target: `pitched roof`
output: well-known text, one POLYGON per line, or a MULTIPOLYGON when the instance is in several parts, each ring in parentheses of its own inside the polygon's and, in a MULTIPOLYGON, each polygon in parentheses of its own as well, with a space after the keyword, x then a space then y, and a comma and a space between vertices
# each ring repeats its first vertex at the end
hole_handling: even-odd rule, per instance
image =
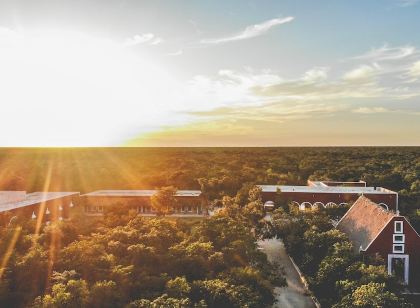
POLYGON ((369 245, 389 222, 393 217, 398 216, 394 213, 386 210, 366 197, 364 196, 360 196, 339 222, 336 227, 342 232, 346 233, 353 245, 355 250, 359 251, 359 249, 365 250, 369 245))

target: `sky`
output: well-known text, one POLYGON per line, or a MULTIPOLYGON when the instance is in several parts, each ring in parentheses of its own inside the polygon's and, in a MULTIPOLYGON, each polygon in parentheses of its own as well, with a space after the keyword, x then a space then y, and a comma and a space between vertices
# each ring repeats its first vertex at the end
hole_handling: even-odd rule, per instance
POLYGON ((0 146, 295 146, 420 145, 420 1, 412 0, 298 0, 161 1, 121 0, 0 0, 0 142, 0 146))

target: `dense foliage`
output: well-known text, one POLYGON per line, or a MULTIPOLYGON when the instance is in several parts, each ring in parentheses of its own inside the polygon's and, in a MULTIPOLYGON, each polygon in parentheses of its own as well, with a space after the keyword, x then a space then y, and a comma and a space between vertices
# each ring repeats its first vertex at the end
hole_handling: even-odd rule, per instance
POLYGON ((63 149, 0 149, 0 190, 19 190, 36 191, 43 190, 47 182, 49 190, 90 192, 99 189, 142 189, 171 186, 181 189, 202 189, 211 200, 220 199, 225 195, 234 196, 244 185, 255 184, 306 184, 307 179, 340 180, 346 181, 363 179, 373 186, 381 186, 400 192, 400 208, 403 214, 409 216, 412 224, 420 231, 420 147, 348 147, 346 148, 97 148, 63 149))
POLYGON ((257 249, 256 238, 253 232, 255 217, 263 217, 262 206, 257 190, 251 189, 248 203, 243 210, 229 197, 225 197, 226 209, 211 218, 193 222, 185 222, 168 218, 144 218, 131 214, 120 215, 121 211, 107 211, 105 219, 80 228, 81 221, 55 223, 45 227, 41 235, 34 235, 34 225, 13 220, 0 234, 2 241, 0 251, 6 252, 10 243, 14 243, 8 263, 0 278, 0 307, 111 307, 268 307, 274 302, 272 291, 274 285, 284 285, 285 281, 276 267, 269 264, 265 255, 257 249), (86 234, 77 234, 81 230, 86 229, 86 234))
MULTIPOLYGON (((45 226, 40 234, 34 234, 35 226, 16 219, 0 231, 0 307, 244 307, 265 307, 273 302, 272 287, 285 283, 278 270, 268 263, 265 255, 256 249, 256 241, 259 235, 277 235, 283 239, 287 249, 307 276, 311 289, 325 307, 401 307, 405 305, 400 296, 400 287, 386 272, 381 259, 362 260, 352 252, 350 244, 344 235, 332 227, 331 220, 340 217, 342 210, 333 209, 310 214, 296 213, 285 204, 275 212, 272 226, 263 220, 262 204, 254 184, 306 184, 307 179, 354 181, 361 179, 373 186, 382 186, 400 192, 400 210, 420 231, 420 148, 242 148, 220 149, 215 148, 179 149, 98 148, 92 149, 0 149, 0 190, 55 191, 79 191, 83 193, 99 189, 144 189, 169 186, 185 189, 201 189, 212 205, 219 205, 224 207, 214 218, 186 223, 166 218, 150 219, 141 218, 119 207, 107 211, 104 219, 94 223, 81 217, 74 220, 45 226)), ((153 199, 153 207, 164 215, 167 208, 165 204, 173 202, 173 188, 168 188, 153 199)))

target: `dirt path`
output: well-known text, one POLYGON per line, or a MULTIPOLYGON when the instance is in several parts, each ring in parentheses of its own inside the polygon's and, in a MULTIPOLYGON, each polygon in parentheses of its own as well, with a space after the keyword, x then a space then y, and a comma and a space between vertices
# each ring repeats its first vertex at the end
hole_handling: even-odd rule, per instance
POLYGON ((278 263, 283 267, 288 286, 284 287, 276 287, 274 291, 277 301, 273 306, 273 308, 314 308, 316 307, 311 297, 305 294, 305 288, 287 253, 283 244, 280 240, 274 239, 268 239, 270 240, 259 241, 259 245, 267 255, 269 261, 278 263))

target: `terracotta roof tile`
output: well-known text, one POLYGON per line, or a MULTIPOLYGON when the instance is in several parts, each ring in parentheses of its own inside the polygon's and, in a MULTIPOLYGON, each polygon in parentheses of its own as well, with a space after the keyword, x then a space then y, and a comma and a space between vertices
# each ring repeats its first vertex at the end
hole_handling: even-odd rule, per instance
POLYGON ((337 229, 347 234, 357 252, 361 247, 364 251, 380 232, 396 214, 385 209, 364 196, 360 196, 353 205, 343 217, 337 225, 337 229))

